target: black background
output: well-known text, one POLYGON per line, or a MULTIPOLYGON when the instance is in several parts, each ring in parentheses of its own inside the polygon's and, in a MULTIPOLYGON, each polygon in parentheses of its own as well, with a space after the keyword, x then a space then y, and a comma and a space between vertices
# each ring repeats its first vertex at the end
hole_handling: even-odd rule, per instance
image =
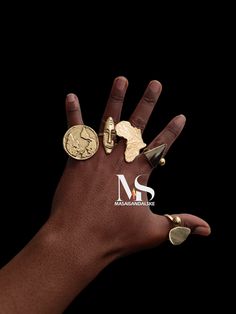
POLYGON ((95 307, 97 311, 113 313, 131 308, 133 312, 145 307, 147 313, 157 312, 162 313, 178 308, 189 310, 189 302, 195 310, 212 309, 215 303, 228 305, 226 280, 230 279, 230 254, 228 248, 228 228, 222 215, 223 209, 225 218, 232 213, 224 206, 223 190, 226 184, 220 175, 226 171, 224 167, 227 135, 225 127, 230 115, 227 108, 230 85, 227 70, 230 70, 230 43, 227 25, 222 29, 221 19, 210 11, 188 9, 190 14, 174 19, 168 15, 164 22, 160 22, 161 10, 155 12, 150 8, 143 13, 129 12, 126 17, 132 15, 135 21, 124 20, 124 14, 104 20, 105 27, 101 27, 101 20, 95 20, 95 10, 86 23, 80 21, 80 13, 72 15, 70 9, 58 17, 59 25, 51 21, 51 15, 37 17, 33 15, 23 22, 14 24, 13 31, 5 34, 1 63, 2 89, 2 130, 1 213, 0 262, 3 266, 27 243, 47 219, 54 190, 61 175, 66 159, 61 143, 66 127, 64 100, 67 93, 74 92, 79 96, 85 124, 97 129, 114 78, 119 75, 125 75, 130 82, 122 117, 127 120, 150 80, 157 79, 163 84, 163 91, 144 135, 145 142, 149 142, 175 115, 182 113, 186 115, 187 123, 183 132, 166 157, 167 164, 153 173, 149 185, 156 189, 156 205, 154 211, 158 213, 173 213, 186 212, 198 215, 207 220, 213 229, 209 238, 192 237, 180 247, 173 247, 167 243, 155 249, 135 254, 117 261, 105 269, 80 295, 65 313, 87 313, 95 307))

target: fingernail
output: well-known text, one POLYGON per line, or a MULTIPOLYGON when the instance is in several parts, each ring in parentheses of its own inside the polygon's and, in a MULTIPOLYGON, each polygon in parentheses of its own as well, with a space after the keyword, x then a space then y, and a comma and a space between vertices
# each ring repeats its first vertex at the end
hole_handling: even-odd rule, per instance
POLYGON ((124 77, 121 77, 117 79, 116 82, 116 87, 121 90, 122 90, 126 87, 127 81, 124 77))
POLYGON ((186 117, 182 114, 178 115, 175 119, 175 122, 178 126, 182 126, 186 121, 186 117))
POLYGON ((211 232, 211 231, 210 227, 202 226, 197 226, 196 229, 195 227, 193 231, 192 229, 192 233, 195 234, 201 235, 204 236, 208 236, 211 232))
POLYGON ((75 100, 75 95, 72 93, 71 93, 67 95, 67 101, 70 102, 74 102, 75 100))
POLYGON ((157 93, 161 90, 161 84, 157 81, 153 81, 151 82, 150 82, 149 86, 152 91, 152 92, 157 93))

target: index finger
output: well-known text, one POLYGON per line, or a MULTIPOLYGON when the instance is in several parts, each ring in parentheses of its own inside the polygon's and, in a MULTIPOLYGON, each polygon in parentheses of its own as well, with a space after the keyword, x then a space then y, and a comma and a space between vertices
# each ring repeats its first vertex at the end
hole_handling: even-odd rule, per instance
POLYGON ((80 106, 78 98, 75 94, 71 93, 67 95, 66 100, 66 107, 67 123, 69 128, 75 125, 82 124, 84 124, 83 121, 80 106))

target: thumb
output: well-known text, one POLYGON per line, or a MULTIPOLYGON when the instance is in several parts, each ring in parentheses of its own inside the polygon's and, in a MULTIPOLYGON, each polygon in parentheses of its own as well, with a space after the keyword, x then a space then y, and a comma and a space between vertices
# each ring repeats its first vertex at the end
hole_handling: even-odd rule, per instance
MULTIPOLYGON (((174 226, 173 222, 171 222, 171 220, 165 216, 161 215, 157 215, 152 213, 150 217, 149 225, 150 245, 155 246, 160 244, 166 240, 168 240, 169 232, 174 226)), ((182 227, 186 227, 191 229, 191 234, 195 234, 203 236, 208 236, 211 232, 210 226, 209 226, 207 222, 200 218, 196 216, 189 214, 173 214, 172 217, 178 216, 181 220, 181 225, 182 227)))

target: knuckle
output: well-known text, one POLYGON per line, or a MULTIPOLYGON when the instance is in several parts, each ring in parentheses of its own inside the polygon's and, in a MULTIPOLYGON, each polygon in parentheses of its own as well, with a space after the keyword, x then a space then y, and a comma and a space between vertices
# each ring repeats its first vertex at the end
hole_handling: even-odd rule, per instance
POLYGON ((142 130, 144 129, 146 124, 145 124, 144 120, 139 117, 134 117, 136 118, 131 118, 130 122, 132 126, 139 128, 142 130))
POLYGON ((122 102, 124 99, 124 95, 120 93, 111 93, 110 98, 111 101, 116 102, 122 102))
POLYGON ((68 113, 72 113, 80 111, 77 109, 79 108, 73 107, 69 108, 67 110, 68 113))
POLYGON ((66 109, 68 113, 70 113, 74 112, 79 111, 79 107, 78 103, 74 102, 69 102, 68 104, 67 102, 67 106, 66 109))
POLYGON ((173 138, 176 138, 177 137, 179 133, 179 129, 178 124, 177 126, 174 122, 168 125, 167 126, 166 128, 167 130, 173 138))
POLYGON ((155 99, 152 95, 148 94, 147 94, 143 96, 143 101, 148 104, 153 105, 155 103, 155 99))

